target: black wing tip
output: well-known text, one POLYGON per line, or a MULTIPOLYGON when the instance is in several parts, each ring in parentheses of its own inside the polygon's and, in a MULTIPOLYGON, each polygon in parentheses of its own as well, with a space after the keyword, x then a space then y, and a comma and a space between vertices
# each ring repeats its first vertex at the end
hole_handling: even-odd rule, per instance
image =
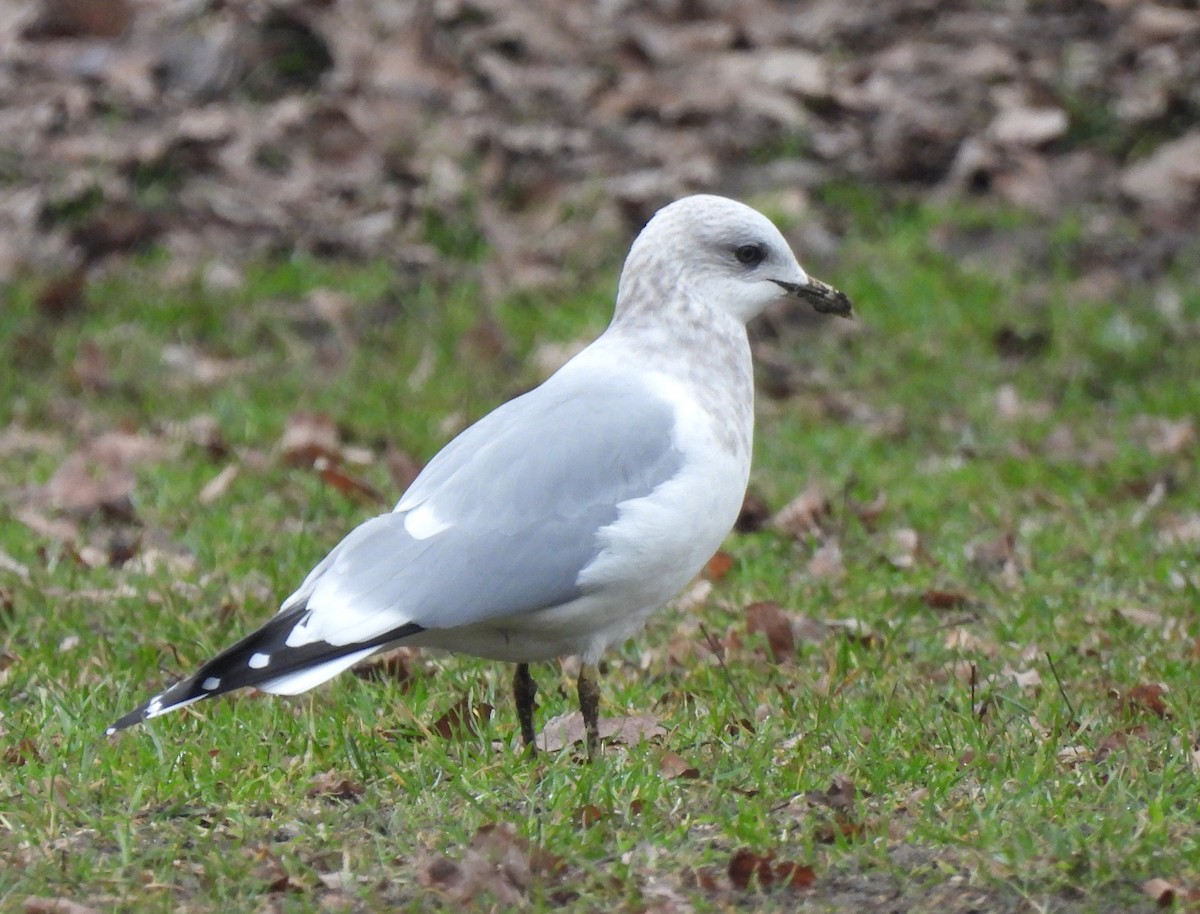
POLYGON ((111 736, 120 731, 140 723, 148 718, 146 712, 150 702, 147 702, 138 708, 120 718, 108 727, 105 731, 105 736, 111 736))

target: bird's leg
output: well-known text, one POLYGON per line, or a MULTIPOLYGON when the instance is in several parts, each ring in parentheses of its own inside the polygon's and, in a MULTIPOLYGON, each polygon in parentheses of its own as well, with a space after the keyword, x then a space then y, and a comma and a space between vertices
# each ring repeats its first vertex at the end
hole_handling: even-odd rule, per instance
POLYGON ((599 752, 599 705, 600 697, 599 672, 595 664, 583 663, 578 674, 577 685, 580 708, 585 727, 588 761, 594 760, 599 752))
POLYGON ((531 755, 536 754, 536 734, 534 724, 534 715, 537 686, 531 674, 527 663, 518 663, 513 680, 513 692, 523 740, 527 751, 531 755))

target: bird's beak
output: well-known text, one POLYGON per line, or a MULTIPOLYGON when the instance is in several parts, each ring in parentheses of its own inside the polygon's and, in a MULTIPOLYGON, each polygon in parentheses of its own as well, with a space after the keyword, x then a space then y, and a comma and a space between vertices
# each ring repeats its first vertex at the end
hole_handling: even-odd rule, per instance
POLYGON ((790 295, 810 304, 815 311, 824 314, 832 314, 847 318, 853 318, 852 304, 848 296, 839 290, 813 277, 807 277, 807 281, 801 284, 777 280, 772 280, 790 295))

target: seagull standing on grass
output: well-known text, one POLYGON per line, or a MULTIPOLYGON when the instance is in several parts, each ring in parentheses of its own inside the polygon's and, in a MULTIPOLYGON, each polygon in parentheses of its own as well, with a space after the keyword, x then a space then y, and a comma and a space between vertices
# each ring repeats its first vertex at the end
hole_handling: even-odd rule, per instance
POLYGON ((537 388, 506 403, 464 431, 432 459, 390 513, 370 519, 349 533, 313 570, 268 623, 112 725, 109 733, 212 696, 249 686, 277 694, 300 694, 376 652, 401 644, 442 649, 517 663, 512 686, 524 744, 533 752, 536 685, 528 664, 570 655, 581 658, 577 687, 590 759, 598 752, 598 662, 605 651, 641 630, 649 614, 677 594, 716 551, 739 515, 750 471, 754 381, 745 323, 779 298, 799 298, 819 312, 850 316, 848 297, 804 272, 777 228, 759 212, 729 199, 698 194, 661 208, 634 241, 621 273, 613 321, 601 336, 537 388))

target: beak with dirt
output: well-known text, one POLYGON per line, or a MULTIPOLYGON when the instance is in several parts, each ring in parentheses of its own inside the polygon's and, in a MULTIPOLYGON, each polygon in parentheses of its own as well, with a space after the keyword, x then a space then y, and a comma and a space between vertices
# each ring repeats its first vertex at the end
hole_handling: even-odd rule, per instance
POLYGON ((813 277, 808 277, 807 282, 800 284, 778 280, 772 280, 790 295, 811 305, 818 313, 835 315, 852 319, 853 315, 852 304, 848 296, 839 290, 813 277))

